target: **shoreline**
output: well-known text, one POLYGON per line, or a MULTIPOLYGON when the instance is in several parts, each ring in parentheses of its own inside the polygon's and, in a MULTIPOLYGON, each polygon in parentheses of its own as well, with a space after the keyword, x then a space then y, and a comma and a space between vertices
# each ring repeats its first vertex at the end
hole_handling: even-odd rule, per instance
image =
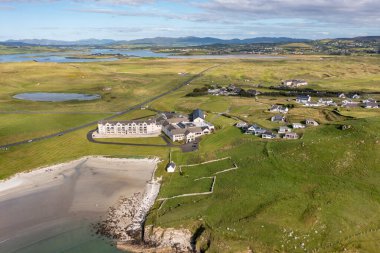
MULTIPOLYGON (((141 159, 131 158, 110 158, 102 156, 87 156, 68 162, 40 168, 27 172, 18 173, 8 179, 0 181, 0 251, 5 252, 16 250, 21 247, 36 251, 41 249, 35 249, 49 243, 51 251, 57 251, 71 243, 75 245, 75 240, 83 240, 83 235, 89 243, 95 239, 95 244, 111 246, 99 237, 93 237, 94 231, 89 222, 93 224, 105 217, 109 209, 117 203, 134 205, 140 216, 144 218, 150 207, 144 206, 140 201, 125 203, 119 202, 145 192, 151 197, 148 189, 149 182, 154 181, 154 175, 159 160, 148 158, 141 159), (64 241, 68 239, 59 230, 70 229, 83 223, 79 229, 75 230, 78 234, 77 239, 64 241), (63 243, 56 244, 57 240, 63 243), (41 241, 45 243, 35 243, 41 241)), ((93 252, 101 252, 100 247, 90 246, 95 248, 93 252)), ((120 225, 132 225, 132 221, 120 225)), ((113 251, 117 249, 113 245, 113 251)))

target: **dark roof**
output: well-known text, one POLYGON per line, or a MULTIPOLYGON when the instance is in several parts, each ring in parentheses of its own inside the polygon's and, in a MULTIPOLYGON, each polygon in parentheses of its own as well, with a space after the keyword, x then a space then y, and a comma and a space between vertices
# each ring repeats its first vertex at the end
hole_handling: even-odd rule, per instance
POLYGON ((273 122, 274 121, 280 121, 284 120, 284 117, 281 115, 276 115, 271 118, 273 122))
POLYGON ((301 100, 305 99, 309 99, 311 97, 308 95, 299 95, 298 94, 297 99, 303 99, 301 100))
POLYGON ((197 118, 200 118, 205 119, 205 115, 203 111, 199 109, 197 109, 193 111, 192 116, 193 120, 197 118))

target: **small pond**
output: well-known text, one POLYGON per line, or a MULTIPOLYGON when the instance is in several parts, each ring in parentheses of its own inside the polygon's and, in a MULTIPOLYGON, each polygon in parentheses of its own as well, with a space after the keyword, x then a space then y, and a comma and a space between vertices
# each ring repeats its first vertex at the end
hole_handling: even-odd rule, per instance
POLYGON ((14 95, 13 98, 19 99, 22 100, 34 101, 47 102, 55 102, 74 101, 86 101, 100 99, 101 97, 100 95, 96 94, 91 94, 69 93, 48 93, 39 92, 35 93, 22 93, 14 95))

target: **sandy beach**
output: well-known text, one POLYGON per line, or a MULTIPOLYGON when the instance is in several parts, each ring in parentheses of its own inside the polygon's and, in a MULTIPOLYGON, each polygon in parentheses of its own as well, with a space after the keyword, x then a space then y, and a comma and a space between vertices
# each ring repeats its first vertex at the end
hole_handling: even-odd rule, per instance
POLYGON ((67 163, 39 169, 28 173, 21 173, 8 180, 0 182, 0 252, 117 252, 115 248, 90 235, 89 224, 97 221, 103 218, 109 207, 115 205, 121 197, 131 197, 136 193, 144 193, 147 183, 152 177, 158 160, 151 159, 122 159, 98 157, 87 157, 67 163))

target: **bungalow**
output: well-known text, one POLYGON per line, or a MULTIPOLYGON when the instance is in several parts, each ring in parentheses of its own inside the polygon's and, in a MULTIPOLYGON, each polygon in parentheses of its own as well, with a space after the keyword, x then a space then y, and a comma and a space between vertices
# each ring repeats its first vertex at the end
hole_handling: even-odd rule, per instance
POLYGON ((263 139, 273 139, 277 137, 276 134, 272 133, 274 132, 267 131, 263 133, 262 136, 263 139))
POLYGON ((166 171, 169 173, 174 173, 176 168, 176 164, 174 162, 170 162, 167 166, 166 171))
POLYGON ((305 128, 305 125, 304 125, 300 123, 293 123, 292 126, 293 129, 301 129, 305 128))
POLYGON ((375 108, 379 108, 379 106, 377 102, 376 101, 374 102, 368 102, 364 103, 363 107, 368 109, 375 108))
POLYGON ((320 124, 318 122, 313 119, 306 119, 305 121, 306 125, 311 126, 317 126, 320 124))
POLYGON ((282 83, 283 86, 292 87, 298 87, 308 85, 308 83, 306 81, 302 80, 286 80, 282 81, 282 83))
POLYGON ((350 98, 355 99, 360 99, 360 95, 356 94, 354 94, 350 96, 350 98))
POLYGON ((281 126, 279 129, 278 133, 280 134, 284 134, 292 131, 289 127, 285 126, 281 126))
POLYGON ((296 102, 299 103, 307 103, 311 101, 311 96, 307 95, 299 95, 298 97, 297 95, 296 102))
POLYGON ((284 114, 288 112, 289 110, 288 108, 280 105, 273 105, 269 110, 270 112, 283 113, 284 113, 284 114))
POLYGON ((244 129, 248 128, 248 123, 244 122, 239 122, 234 125, 238 128, 244 129))
POLYGON ((276 115, 272 117, 271 116, 271 121, 274 122, 284 122, 285 121, 285 117, 281 115, 276 115))
POLYGON ((325 99, 321 98, 317 101, 321 104, 331 106, 336 106, 336 103, 332 100, 334 99, 329 98, 325 99))
POLYGON ((283 138, 286 139, 297 139, 299 138, 298 134, 293 132, 288 132, 290 133, 286 133, 283 138))
POLYGON ((324 105, 318 102, 307 102, 303 104, 305 105, 303 106, 308 107, 317 107, 322 106, 324 105))
POLYGON ((255 124, 251 126, 247 129, 246 134, 253 134, 257 136, 258 136, 266 132, 267 130, 255 124))
POLYGON ((375 99, 369 98, 362 101, 363 104, 368 102, 372 102, 376 103, 377 101, 375 99))
POLYGON ((342 98, 346 98, 345 94, 343 93, 341 93, 337 95, 339 96, 337 97, 342 98))
POLYGON ((341 106, 344 107, 357 107, 359 106, 359 102, 355 102, 349 99, 343 101, 342 102, 341 106))

